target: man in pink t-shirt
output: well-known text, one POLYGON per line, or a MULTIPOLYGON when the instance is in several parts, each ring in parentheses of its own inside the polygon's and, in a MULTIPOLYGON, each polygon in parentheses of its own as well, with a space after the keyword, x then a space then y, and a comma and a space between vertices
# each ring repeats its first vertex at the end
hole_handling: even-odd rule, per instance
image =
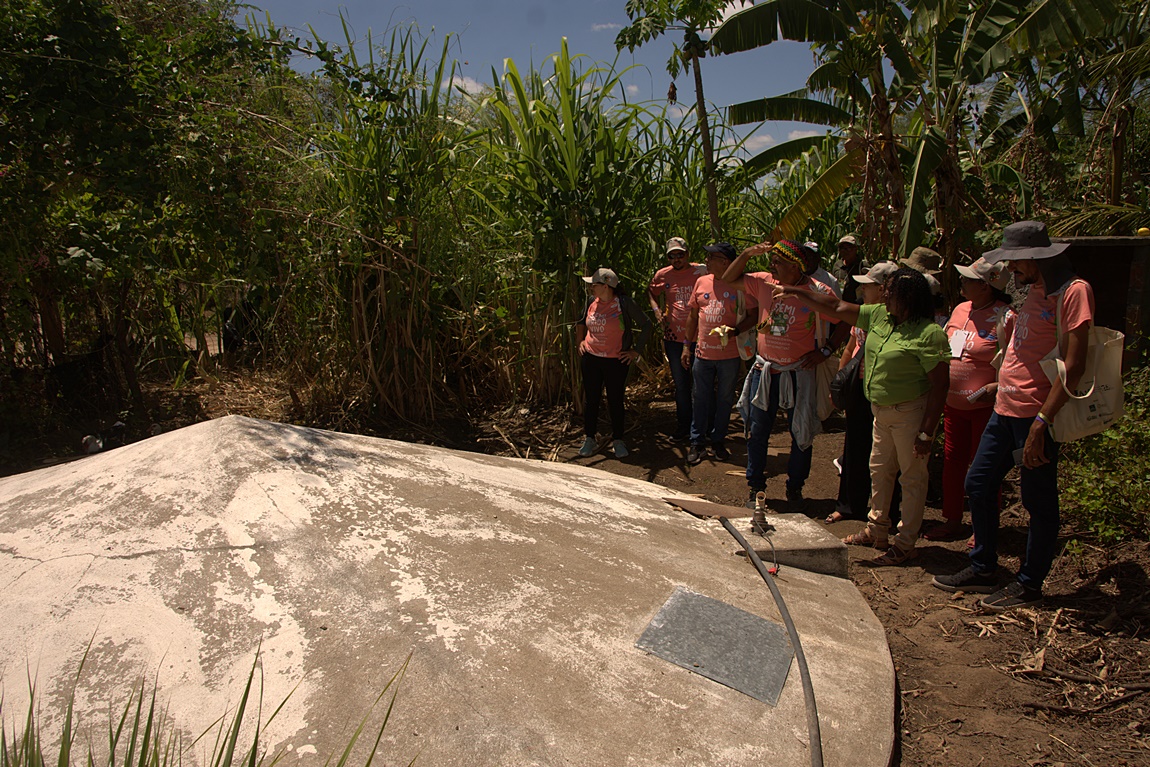
POLYGON ((706 245, 708 273, 698 279, 688 303, 687 341, 681 353, 681 364, 691 369, 693 380, 693 414, 687 463, 693 466, 701 462, 709 445, 718 461, 726 461, 730 455, 725 444, 740 366, 737 334, 755 325, 755 317, 744 317, 739 322, 739 315, 745 311, 743 294, 717 277, 725 272, 737 254, 729 242, 706 245))
POLYGON ((662 325, 664 348, 675 387, 677 428, 671 438, 680 441, 688 439, 692 419, 691 374, 681 361, 686 339, 686 327, 689 310, 687 305, 697 280, 708 271, 705 265, 690 262, 685 239, 673 236, 666 244, 666 255, 669 265, 658 270, 653 277, 648 288, 648 298, 657 323, 662 325))
POLYGON ((793 297, 774 297, 774 285, 790 285, 832 296, 830 288, 804 274, 802 246, 788 239, 749 247, 740 254, 722 276, 725 281, 745 292, 748 302, 758 306, 758 356, 745 383, 740 407, 750 431, 747 443, 747 481, 749 489, 748 506, 755 507, 757 496, 766 486, 765 467, 770 436, 779 407, 787 409, 792 439, 786 487, 786 496, 792 511, 802 511, 805 505, 802 489, 810 473, 813 441, 821 426, 817 413, 817 383, 815 369, 828 358, 849 333, 850 327, 842 322, 828 340, 829 321, 793 297), (742 273, 750 258, 764 253, 770 254, 770 272, 742 273))
POLYGON ((970 567, 953 575, 935 577, 934 585, 945 590, 988 593, 981 603, 986 609, 997 612, 1042 601, 1042 585, 1051 567, 1056 551, 1060 523, 1057 481, 1057 444, 1049 433, 1050 423, 1069 398, 1063 386, 1052 386, 1038 362, 1058 346, 1066 367, 1068 388, 1074 389, 1084 372, 1089 331, 1093 321, 1094 303, 1091 285, 1075 277, 1065 251, 1069 244, 1051 244, 1044 224, 1025 220, 1004 229, 1003 246, 982 256, 988 263, 1007 262, 1017 284, 1030 288, 1019 311, 999 375, 995 406, 964 482, 976 537, 970 567), (1016 578, 999 590, 997 574, 997 545, 999 522, 999 487, 1012 467, 1019 465, 1022 502, 1031 517, 1025 556, 1016 578))

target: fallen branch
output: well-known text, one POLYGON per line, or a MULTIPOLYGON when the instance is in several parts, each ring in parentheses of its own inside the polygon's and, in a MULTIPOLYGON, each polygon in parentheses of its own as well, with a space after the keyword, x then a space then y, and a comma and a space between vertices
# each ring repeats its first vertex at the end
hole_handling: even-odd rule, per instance
POLYGON ((1024 704, 1028 708, 1036 709, 1059 713, 1083 716, 1093 715, 1113 706, 1140 695, 1144 694, 1145 690, 1136 690, 1102 704, 1087 709, 1067 706, 1058 706, 1050 704, 1029 702, 1024 704))
POLYGON ((514 454, 517 458, 523 458, 518 449, 497 424, 492 423, 492 427, 512 450, 514 454))
POLYGON ((1123 683, 1090 675, 1045 669, 1039 672, 1042 676, 1058 678, 1063 680, 1095 685, 1102 685, 1129 690, 1140 691, 1150 690, 1150 683, 1141 682, 1123 683))

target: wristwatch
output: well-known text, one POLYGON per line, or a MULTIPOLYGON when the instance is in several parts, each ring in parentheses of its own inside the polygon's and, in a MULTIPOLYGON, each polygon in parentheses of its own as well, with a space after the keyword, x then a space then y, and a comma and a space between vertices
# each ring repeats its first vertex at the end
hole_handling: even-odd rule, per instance
POLYGON ((819 347, 819 351, 824 355, 822 356, 829 358, 832 353, 831 347, 824 345, 819 347))
POLYGON ((921 431, 917 434, 916 439, 922 441, 933 441, 933 435, 921 431))

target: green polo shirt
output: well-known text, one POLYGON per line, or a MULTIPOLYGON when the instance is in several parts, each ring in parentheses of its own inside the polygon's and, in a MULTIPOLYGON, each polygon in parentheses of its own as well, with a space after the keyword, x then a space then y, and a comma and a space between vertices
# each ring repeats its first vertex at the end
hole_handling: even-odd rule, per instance
POLYGON ((864 389, 867 397, 872 403, 882 406, 890 406, 913 400, 926 394, 930 388, 927 374, 941 363, 949 364, 950 350, 944 330, 932 320, 907 321, 894 326, 884 304, 868 304, 860 307, 857 327, 866 332, 864 389))

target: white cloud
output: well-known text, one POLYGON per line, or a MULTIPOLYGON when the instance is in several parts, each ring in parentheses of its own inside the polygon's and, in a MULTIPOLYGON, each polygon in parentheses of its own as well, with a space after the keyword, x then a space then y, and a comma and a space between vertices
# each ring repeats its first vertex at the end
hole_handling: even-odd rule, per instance
POLYGON ((469 76, 454 75, 451 81, 452 87, 457 87, 472 95, 477 95, 489 87, 469 76))
POLYGON ((668 105, 667 110, 667 114, 676 118, 681 119, 690 112, 692 108, 691 106, 679 103, 678 103, 668 105))
MULTIPOLYGON (((778 142, 772 135, 764 133, 756 133, 744 140, 740 149, 744 154, 751 155, 755 155, 778 142)), ((732 151, 741 139, 736 135, 730 135, 723 140, 722 147, 732 151)))
POLYGON ((822 136, 825 135, 825 131, 815 130, 793 130, 788 135, 788 140, 793 140, 803 138, 822 136))
POLYGON ((749 7, 754 3, 750 2, 745 3, 740 0, 733 0, 724 7, 721 12, 721 18, 716 28, 736 13, 749 7))
POLYGON ((622 25, 615 23, 602 23, 598 24, 593 24, 590 29, 594 32, 614 31, 622 29, 622 25))
POLYGON ((770 134, 757 133, 751 136, 744 142, 743 147, 748 153, 754 155, 777 143, 776 139, 770 134))
POLYGON ((625 85, 625 89, 628 95, 634 96, 639 94, 640 90, 639 86, 634 84, 625 85))

